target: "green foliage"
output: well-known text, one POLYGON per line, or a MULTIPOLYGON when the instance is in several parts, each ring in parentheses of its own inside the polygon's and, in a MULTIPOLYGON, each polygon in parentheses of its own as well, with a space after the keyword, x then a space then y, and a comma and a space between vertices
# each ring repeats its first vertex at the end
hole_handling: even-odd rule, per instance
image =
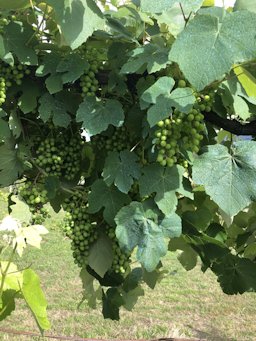
POLYGON ((121 103, 116 100, 109 99, 105 101, 100 101, 93 97, 86 97, 83 102, 80 106, 77 112, 77 122, 83 122, 83 128, 91 135, 95 135, 100 133, 107 129, 110 124, 115 125, 113 126, 119 127, 122 125, 124 118, 124 114, 123 109, 121 103))
POLYGON ((252 141, 248 142, 238 142, 231 148, 231 152, 229 152, 227 147, 220 145, 211 146, 207 147, 207 151, 197 158, 194 164, 193 171, 193 178, 196 183, 204 185, 206 191, 227 215, 233 216, 242 210, 252 202, 255 198, 255 193, 254 180, 256 165, 254 156, 254 148, 256 151, 256 143, 252 141))
POLYGON ((125 150, 119 153, 115 152, 111 152, 106 159, 105 167, 102 174, 105 182, 109 186, 114 183, 119 190, 124 193, 128 193, 130 189, 134 182, 134 179, 138 179, 140 175, 140 168, 138 162, 138 158, 136 154, 125 150))
POLYGON ((148 272, 155 270, 160 260, 167 252, 167 246, 165 241, 165 237, 178 237, 181 232, 181 225, 179 217, 175 214, 171 214, 167 216, 161 221, 158 217, 152 205, 146 202, 144 203, 132 202, 130 205, 125 207, 120 210, 116 217, 117 229, 116 228, 117 237, 121 244, 121 246, 131 252, 138 245, 137 258, 142 264, 148 272))
POLYGON ((168 215, 168 213, 174 211, 178 202, 176 194, 182 186, 182 182, 183 168, 179 166, 175 166, 170 168, 166 168, 166 169, 161 166, 156 164, 146 166, 142 171, 143 173, 139 181, 140 189, 140 193, 142 197, 150 195, 156 193, 154 199, 158 207, 164 214, 168 215))
POLYGON ((177 62, 185 76, 197 90, 201 90, 206 86, 214 81, 222 78, 224 74, 229 72, 233 64, 237 62, 241 62, 255 58, 255 49, 256 45, 252 28, 254 25, 256 18, 255 14, 245 11, 230 13, 225 13, 221 19, 216 16, 202 15, 197 15, 186 28, 178 37, 174 44, 169 56, 170 60, 177 62), (230 47, 230 40, 235 42, 230 47), (197 71, 200 67, 200 73, 197 71), (204 44, 201 43, 203 40, 204 44))
POLYGON ((50 324, 48 320, 46 311, 47 303, 44 295, 41 288, 38 276, 30 269, 23 270, 23 281, 21 289, 22 294, 27 304, 34 315, 41 331, 50 329, 50 324))
POLYGON ((91 192, 89 195, 88 200, 89 206, 88 211, 91 213, 95 213, 99 211, 104 207, 103 215, 107 223, 114 226, 114 219, 117 213, 121 207, 130 202, 130 200, 128 196, 122 193, 114 186, 108 187, 102 178, 94 182, 91 188, 91 192))
MULTIPOLYGON (((46 203, 57 212, 65 210, 63 229, 66 236, 71 239, 71 248, 74 261, 81 269, 83 297, 93 309, 101 301, 104 318, 120 319, 120 307, 131 310, 143 292, 143 282, 153 289, 166 272, 161 261, 167 252, 177 252, 177 258, 186 270, 191 270, 200 258, 203 272, 209 268, 215 273, 224 292, 231 294, 256 291, 254 278, 256 254, 255 239, 255 149, 254 121, 256 113, 255 74, 255 6, 252 1, 237 1, 232 11, 214 7, 212 2, 164 0, 158 1, 140 0, 121 5, 112 0, 113 10, 102 0, 100 8, 94 0, 5 1, 0 1, 0 105, 0 187, 12 185, 8 205, 11 216, 4 220, 0 229, 13 233, 10 245, 21 255, 27 244, 40 248, 41 236, 48 232, 41 225, 49 215, 46 203), (252 141, 245 141, 228 131, 252 132, 252 141), (137 262, 136 269, 132 261, 134 255, 137 262)), ((19 272, 11 260, 10 269, 14 269, 15 275, 7 271, 2 278, 0 319, 4 319, 14 310, 16 297, 22 294, 42 330, 49 328, 46 312, 46 302, 39 286, 39 279, 30 269, 19 272)))
POLYGON ((101 12, 93 0, 83 0, 79 1, 75 0, 69 0, 64 2, 60 2, 55 0, 47 0, 46 3, 53 7, 56 17, 56 21, 60 26, 60 31, 66 44, 70 46, 73 50, 78 47, 90 37, 95 30, 104 29, 104 20, 101 12))
POLYGON ((12 184, 13 182, 17 180, 20 174, 22 174, 23 169, 23 164, 13 143, 7 143, 0 146, 0 186, 5 187, 12 184))

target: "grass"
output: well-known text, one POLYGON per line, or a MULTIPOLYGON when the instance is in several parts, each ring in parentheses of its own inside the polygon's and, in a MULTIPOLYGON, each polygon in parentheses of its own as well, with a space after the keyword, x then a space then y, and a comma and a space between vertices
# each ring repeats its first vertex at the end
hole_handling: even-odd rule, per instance
MULTIPOLYGON (((52 328, 49 334, 56 335, 75 336, 89 338, 146 339, 165 337, 186 337, 203 338, 209 341, 256 341, 256 326, 255 322, 256 308, 256 295, 252 293, 236 296, 228 296, 222 293, 214 275, 209 272, 203 274, 198 265, 194 270, 187 272, 183 269, 177 260, 175 254, 169 254, 163 262, 169 271, 168 275, 153 291, 145 287, 145 296, 140 299, 132 313, 122 309, 120 322, 104 320, 101 315, 100 307, 96 310, 91 310, 85 304, 78 310, 77 305, 81 296, 81 283, 79 277, 79 270, 74 264, 71 254, 69 240, 62 235, 58 228, 60 222, 55 217, 47 222, 50 233, 44 237, 41 250, 31 248, 27 249, 20 265, 32 264, 32 268, 38 272, 49 304, 48 309, 49 318, 52 324, 52 328)), ((6 320, 0 324, 0 328, 10 328, 16 330, 37 332, 37 326, 23 302, 18 300, 15 312, 6 320)), ((25 336, 16 336, 8 334, 0 334, 0 340, 9 341, 42 340, 42 338, 25 336)), ((4 203, 0 200, 0 219, 4 209, 4 203)), ((47 338, 43 340, 51 340, 47 338)))

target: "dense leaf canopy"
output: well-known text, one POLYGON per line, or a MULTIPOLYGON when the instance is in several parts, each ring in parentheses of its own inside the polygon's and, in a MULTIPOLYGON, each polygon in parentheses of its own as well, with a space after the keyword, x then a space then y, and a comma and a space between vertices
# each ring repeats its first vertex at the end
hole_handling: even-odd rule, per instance
MULTIPOLYGON (((191 270, 200 258, 203 272, 209 268, 214 272, 224 292, 228 294, 256 291, 256 243, 255 214, 256 188, 256 76, 255 1, 237 0, 233 8, 227 9, 213 6, 202 0, 191 1, 161 0, 126 1, 123 5, 119 1, 67 0, 0 0, 0 187, 11 186, 10 210, 32 236, 27 238, 32 246, 38 246, 40 237, 34 237, 47 215, 46 203, 56 211, 65 210, 63 231, 71 240, 71 247, 76 265, 80 266, 84 293, 83 298, 94 309, 101 300, 103 316, 118 320, 120 307, 131 310, 139 297, 143 295, 142 283, 153 288, 165 275, 161 260, 167 253, 175 251, 179 260, 186 270, 191 270), (235 135, 234 132, 245 132, 248 137, 235 135)), ((49 329, 49 323, 46 316, 46 303, 35 274, 28 269, 20 273, 21 289, 17 289, 17 277, 10 276, 11 284, 1 288, 0 303, 2 320, 15 309, 15 296, 19 290, 36 318, 40 329, 49 329), (38 305, 34 300, 30 291, 37 295, 38 305)))

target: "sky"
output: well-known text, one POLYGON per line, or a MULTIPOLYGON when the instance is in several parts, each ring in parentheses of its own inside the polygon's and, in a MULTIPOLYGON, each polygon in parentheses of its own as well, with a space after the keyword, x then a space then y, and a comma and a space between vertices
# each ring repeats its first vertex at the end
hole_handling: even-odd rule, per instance
MULTIPOLYGON (((225 7, 233 7, 233 6, 235 2, 235 0, 224 0, 225 7)), ((218 6, 222 6, 223 4, 223 0, 215 0, 215 5, 218 6)))

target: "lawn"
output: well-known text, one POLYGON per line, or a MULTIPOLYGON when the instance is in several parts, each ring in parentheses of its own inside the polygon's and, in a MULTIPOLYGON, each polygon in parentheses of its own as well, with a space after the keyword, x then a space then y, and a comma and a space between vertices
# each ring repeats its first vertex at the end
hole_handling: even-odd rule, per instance
MULTIPOLYGON (((81 296, 81 283, 79 277, 79 269, 74 265, 71 253, 69 240, 64 237, 60 231, 61 220, 54 217, 46 223, 50 233, 44 237, 41 250, 29 248, 26 252, 20 265, 30 264, 40 274, 41 282, 49 302, 48 313, 52 324, 52 328, 49 334, 55 335, 76 336, 90 338, 147 339, 162 337, 177 337, 181 336, 203 338, 209 341, 254 341, 256 333, 255 317, 256 313, 256 295, 252 293, 239 296, 228 296, 222 293, 214 275, 210 272, 202 273, 199 266, 187 273, 177 261, 175 254, 170 254, 164 259, 164 263, 170 272, 154 291, 145 287, 145 296, 140 299, 133 312, 122 310, 120 322, 104 320, 101 315, 100 307, 96 310, 91 310, 84 305, 78 310, 77 305, 81 296)), ((0 328, 11 328, 16 330, 37 332, 37 327, 29 312, 22 302, 18 302, 16 311, 6 320, 0 324, 0 328)), ((41 340, 41 338, 35 337, 0 334, 0 340, 41 340)), ((4 203, 0 199, 0 215, 3 215, 4 203)), ((51 340, 47 338, 43 340, 51 340)))

